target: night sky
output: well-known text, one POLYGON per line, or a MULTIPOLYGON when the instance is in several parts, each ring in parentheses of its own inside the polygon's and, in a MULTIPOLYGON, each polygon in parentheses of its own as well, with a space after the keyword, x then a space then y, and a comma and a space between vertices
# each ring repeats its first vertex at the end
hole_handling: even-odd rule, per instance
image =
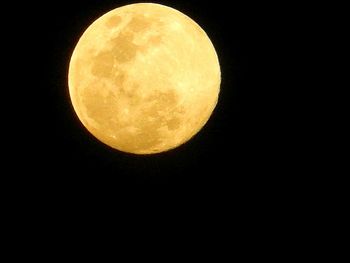
MULTIPOLYGON (((4 205, 5 237, 11 256, 67 257, 64 252, 80 252, 79 247, 89 248, 97 242, 119 251, 117 241, 133 250, 127 255, 145 255, 138 249, 137 242, 155 256, 165 254, 170 258, 181 254, 181 250, 199 252, 207 259, 211 253, 215 262, 219 258, 264 258, 299 257, 308 251, 315 256, 333 228, 332 219, 345 218, 337 215, 346 209, 338 209, 341 200, 346 200, 345 191, 338 191, 339 182, 336 163, 329 162, 325 153, 336 156, 342 151, 327 151, 324 141, 339 146, 327 130, 339 131, 324 121, 324 117, 334 118, 328 103, 333 99, 318 99, 319 87, 314 80, 323 81, 325 77, 317 69, 312 72, 314 61, 327 70, 336 65, 324 62, 324 48, 319 46, 320 41, 308 42, 317 28, 325 40, 328 36, 322 34, 328 23, 327 12, 318 12, 316 7, 322 3, 312 3, 308 10, 305 3, 276 1, 180 0, 155 2, 175 8, 193 19, 206 31, 216 49, 220 61, 222 82, 218 103, 210 119, 200 132, 184 145, 167 152, 153 155, 139 156, 120 152, 103 144, 87 131, 76 116, 69 97, 67 78, 69 62, 76 44, 84 30, 95 20, 112 9, 136 2, 113 0, 53 0, 47 1, 13 1, 2 5, 2 43, 10 48, 3 48, 2 59, 9 58, 11 62, 1 61, 4 66, 2 88, 2 132, 1 187, 4 205), (315 14, 327 18, 321 27, 315 14), (324 105, 326 110, 322 113, 314 101, 324 105), (313 125, 317 117, 322 125, 313 125), (329 184, 335 176, 336 185, 329 184), (126 239, 118 233, 126 232, 126 239), (7 75, 8 68, 15 74, 7 75)), ((336 87, 327 83, 326 96, 336 87)))
POLYGON ((174 8, 189 16, 205 30, 215 47, 220 61, 222 78, 221 89, 217 106, 210 119, 201 131, 185 144, 168 152, 153 155, 141 156, 123 153, 109 147, 98 141, 85 129, 76 116, 70 101, 67 83, 67 76, 70 57, 79 38, 86 28, 96 19, 112 9, 135 2, 130 1, 88 0, 76 1, 52 1, 28 6, 28 12, 24 7, 22 11, 28 18, 28 27, 24 30, 29 30, 26 48, 29 64, 28 79, 34 83, 28 111, 33 112, 34 120, 27 119, 25 125, 29 130, 27 141, 36 152, 26 151, 28 171, 33 171, 37 176, 33 180, 54 188, 84 188, 92 190, 137 185, 162 184, 177 188, 186 186, 220 192, 225 190, 244 191, 261 191, 281 180, 280 173, 286 172, 284 148, 289 139, 283 136, 283 130, 288 128, 282 123, 285 116, 282 111, 286 93, 278 91, 289 84, 282 78, 283 72, 279 66, 279 61, 285 57, 284 52, 280 45, 285 27, 280 27, 276 16, 283 17, 286 9, 282 7, 277 15, 267 4, 244 1, 154 1, 174 8))

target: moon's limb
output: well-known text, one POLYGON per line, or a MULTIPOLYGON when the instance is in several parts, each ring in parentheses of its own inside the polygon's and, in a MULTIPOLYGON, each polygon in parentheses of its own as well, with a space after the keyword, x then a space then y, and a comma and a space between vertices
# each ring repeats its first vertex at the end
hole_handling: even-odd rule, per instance
POLYGON ((214 47, 205 32, 192 20, 183 14, 171 8, 156 4, 133 4, 112 10, 95 21, 82 35, 72 55, 69 71, 69 87, 72 103, 79 118, 87 129, 97 138, 108 145, 119 150, 132 153, 145 154, 160 152, 176 147, 186 142, 202 128, 209 118, 217 102, 220 85, 220 66, 214 47))

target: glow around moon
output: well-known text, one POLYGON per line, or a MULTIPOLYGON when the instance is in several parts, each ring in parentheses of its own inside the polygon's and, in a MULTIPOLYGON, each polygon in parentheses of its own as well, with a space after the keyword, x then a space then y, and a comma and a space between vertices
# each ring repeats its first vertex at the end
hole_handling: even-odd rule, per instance
POLYGON ((208 120, 217 103, 220 86, 220 66, 214 47, 205 32, 191 19, 177 10, 157 4, 143 3, 124 6, 110 11, 92 23, 82 35, 74 50, 70 63, 68 76, 70 97, 74 108, 81 122, 97 139, 110 146, 121 151, 138 154, 146 154, 162 152, 176 147, 186 142, 200 130, 208 120))

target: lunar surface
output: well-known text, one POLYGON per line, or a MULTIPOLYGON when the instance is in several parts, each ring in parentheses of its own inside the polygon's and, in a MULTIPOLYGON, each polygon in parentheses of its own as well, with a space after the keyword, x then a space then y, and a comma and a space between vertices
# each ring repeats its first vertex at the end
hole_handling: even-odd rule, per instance
POLYGON ((220 86, 220 68, 218 58, 212 43, 201 27, 184 14, 172 8, 157 4, 144 3, 124 6, 113 10, 100 17, 87 28, 76 45, 70 62, 68 79, 70 97, 77 116, 90 133, 105 144, 121 151, 137 154, 159 153, 176 147, 186 142, 206 124, 217 103, 220 86))

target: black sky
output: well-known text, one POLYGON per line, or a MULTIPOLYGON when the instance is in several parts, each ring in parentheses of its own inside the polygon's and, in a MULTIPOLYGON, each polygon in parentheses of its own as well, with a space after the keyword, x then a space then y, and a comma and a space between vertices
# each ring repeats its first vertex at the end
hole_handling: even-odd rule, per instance
MULTIPOLYGON (((4 207, 5 231, 11 233, 5 242, 16 250, 11 255, 61 256, 66 251, 75 252, 79 246, 86 248, 85 244, 107 243, 107 249, 118 241, 134 250, 127 255, 145 255, 134 244, 153 245, 147 252, 156 255, 161 254, 155 245, 162 244, 160 251, 171 258, 183 249, 201 252, 207 259, 210 254, 227 258, 252 257, 262 258, 300 256, 297 252, 311 251, 313 259, 329 232, 335 232, 329 217, 339 220, 337 203, 342 205, 346 191, 338 191, 338 186, 342 184, 334 165, 323 158, 326 149, 324 141, 329 139, 332 144, 337 144, 327 132, 335 127, 323 121, 325 116, 335 117, 328 111, 330 99, 317 99, 320 85, 315 85, 315 79, 322 82, 324 77, 317 68, 312 72, 315 62, 327 70, 335 65, 324 61, 324 52, 328 47, 320 47, 318 38, 312 42, 314 32, 318 29, 323 40, 334 41, 323 33, 331 20, 327 10, 317 11, 319 3, 272 1, 187 0, 155 1, 179 10, 193 19, 207 32, 218 53, 222 76, 221 91, 216 109, 208 122, 200 132, 187 143, 169 152, 148 156, 137 156, 119 152, 104 145, 87 132, 74 113, 68 93, 67 76, 70 57, 80 36, 91 23, 107 11, 135 1, 103 0, 54 0, 50 1, 12 1, 2 5, 2 42, 5 46, 1 59, 9 58, 10 62, 1 60, 4 66, 2 86, 2 132, 6 132, 2 139, 1 185, 4 207), (316 118, 322 120, 322 125, 310 130, 316 118), (325 113, 312 103, 316 100, 326 108, 325 113), (328 183, 335 177, 336 187, 328 183), (344 196, 338 199, 335 190, 344 196), (15 74, 7 75, 8 68, 15 74), (329 225, 332 231, 323 230, 329 225), (118 232, 127 233, 126 238, 118 232), (312 244, 318 248, 312 251, 312 244), (303 77, 312 74, 310 79, 303 77)), ((326 96, 335 86, 327 84, 326 96)), ((334 155, 342 151, 331 150, 327 154, 334 155)))
POLYGON ((27 167, 38 175, 37 180, 56 187, 63 187, 84 185, 89 188, 96 186, 120 187, 124 185, 165 183, 170 186, 210 187, 207 189, 260 189, 261 185, 268 186, 280 178, 278 174, 287 169, 283 166, 286 162, 285 149, 291 140, 282 135, 286 127, 283 121, 286 117, 282 110, 286 97, 286 92, 279 91, 279 87, 286 88, 290 83, 283 78, 284 71, 278 62, 286 58, 286 51, 280 45, 285 41, 283 33, 288 25, 278 23, 279 19, 288 14, 288 9, 277 6, 278 13, 266 3, 259 2, 216 0, 218 1, 154 1, 174 8, 188 15, 204 29, 211 39, 218 53, 222 74, 221 91, 217 107, 205 127, 189 142, 169 152, 148 156, 135 156, 116 151, 101 143, 86 131, 75 115, 68 95, 67 75, 70 56, 80 36, 91 23, 109 10, 135 2, 131 1, 87 0, 77 1, 54 1, 28 6, 28 10, 23 9, 28 24, 23 30, 30 32, 25 42, 26 53, 28 82, 33 83, 27 109, 36 120, 28 118, 24 124, 29 130, 28 140, 35 153, 27 152, 27 167))

